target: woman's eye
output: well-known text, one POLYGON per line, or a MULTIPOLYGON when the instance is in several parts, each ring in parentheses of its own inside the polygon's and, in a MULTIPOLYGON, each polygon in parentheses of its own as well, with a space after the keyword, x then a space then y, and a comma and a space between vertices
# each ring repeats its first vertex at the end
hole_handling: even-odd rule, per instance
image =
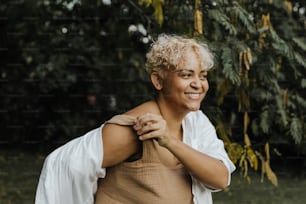
POLYGON ((201 75, 199 78, 202 80, 207 80, 207 75, 201 75))
POLYGON ((185 78, 189 78, 193 75, 189 73, 181 73, 181 75, 180 73, 181 77, 185 78))

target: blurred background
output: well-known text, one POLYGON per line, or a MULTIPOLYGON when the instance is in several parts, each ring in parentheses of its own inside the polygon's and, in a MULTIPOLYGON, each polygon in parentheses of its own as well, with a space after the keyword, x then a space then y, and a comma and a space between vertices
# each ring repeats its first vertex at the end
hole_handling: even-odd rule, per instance
POLYGON ((215 126, 219 137, 224 141, 227 152, 237 167, 232 179, 232 185, 224 191, 213 194, 215 204, 231 203, 250 204, 265 203, 274 204, 301 204, 306 202, 306 143, 305 121, 306 99, 306 4, 305 0, 206 0, 86 0, 5 0, 0 3, 0 169, 0 204, 34 203, 35 190, 44 159, 48 153, 68 141, 85 133, 89 130, 99 126, 114 114, 123 112, 138 104, 152 98, 152 89, 144 69, 145 55, 152 41, 161 33, 170 33, 188 36, 207 43, 215 55, 215 68, 209 72, 210 90, 201 107, 215 126))

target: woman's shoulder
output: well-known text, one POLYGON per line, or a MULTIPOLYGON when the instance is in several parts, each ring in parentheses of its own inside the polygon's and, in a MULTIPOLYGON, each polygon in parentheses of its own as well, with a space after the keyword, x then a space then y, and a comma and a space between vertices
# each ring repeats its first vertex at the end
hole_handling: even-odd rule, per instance
POLYGON ((137 117, 144 114, 149 113, 160 114, 159 108, 155 101, 147 101, 137 106, 123 114, 135 117, 137 117))

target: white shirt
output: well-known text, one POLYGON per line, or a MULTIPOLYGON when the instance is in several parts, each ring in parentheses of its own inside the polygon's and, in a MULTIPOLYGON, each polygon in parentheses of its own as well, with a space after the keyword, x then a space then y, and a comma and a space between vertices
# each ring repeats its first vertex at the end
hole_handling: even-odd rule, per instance
MULTIPOLYGON (((94 204, 94 195, 97 189, 97 179, 106 177, 106 170, 101 167, 103 159, 103 150, 102 131, 103 125, 100 127, 90 131, 82 136, 72 140, 49 154, 44 163, 41 173, 36 193, 35 204, 94 204)), ((228 170, 229 176, 228 185, 230 182, 230 175, 235 169, 235 167, 227 155, 222 141, 217 138, 216 132, 214 127, 206 116, 199 110, 188 114, 183 121, 183 127, 184 133, 183 138, 183 142, 189 145, 195 149, 222 161, 228 170)), ((211 192, 213 191, 192 176, 192 189, 194 204, 212 204, 212 199, 211 192)))

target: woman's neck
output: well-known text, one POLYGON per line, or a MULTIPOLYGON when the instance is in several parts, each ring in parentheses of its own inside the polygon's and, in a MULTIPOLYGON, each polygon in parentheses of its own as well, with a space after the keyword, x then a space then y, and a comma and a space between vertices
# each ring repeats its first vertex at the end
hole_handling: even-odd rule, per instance
POLYGON ((175 132, 177 131, 181 131, 182 121, 187 114, 189 112, 181 112, 176 109, 163 101, 158 99, 155 100, 157 101, 155 101, 163 118, 167 121, 168 126, 170 130, 175 132))

